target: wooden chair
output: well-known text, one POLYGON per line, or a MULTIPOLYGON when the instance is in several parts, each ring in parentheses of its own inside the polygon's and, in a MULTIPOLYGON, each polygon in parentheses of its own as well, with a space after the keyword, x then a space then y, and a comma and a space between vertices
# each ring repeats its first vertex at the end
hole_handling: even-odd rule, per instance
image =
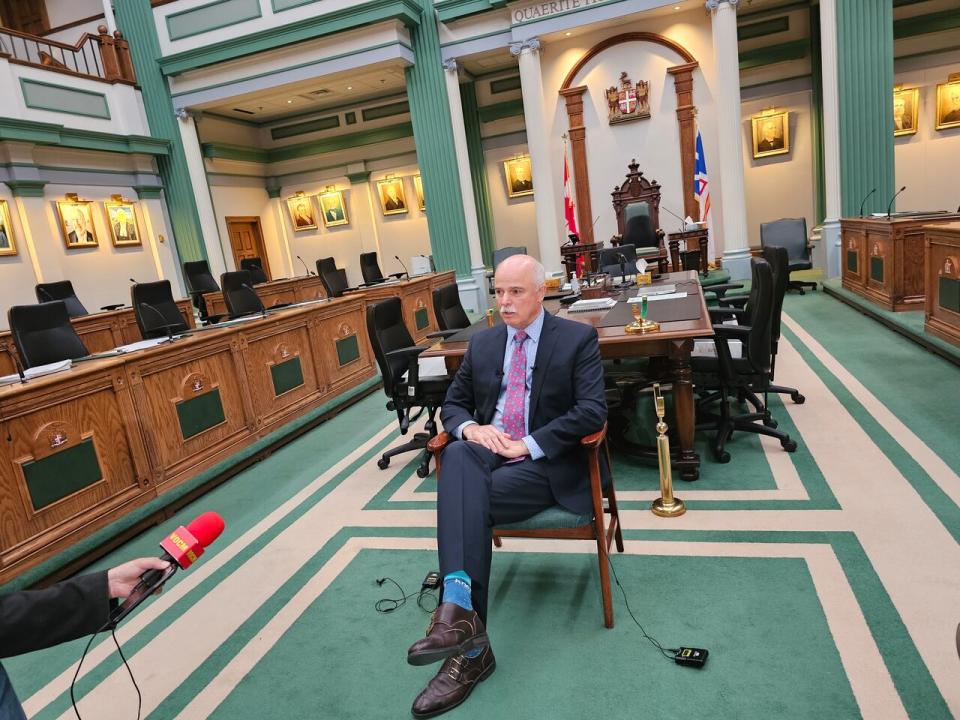
POLYGON ((659 225, 659 204, 661 195, 659 183, 645 179, 635 159, 628 166, 629 171, 624 182, 612 192, 614 210, 617 218, 618 235, 614 236, 613 245, 630 244, 635 245, 638 255, 650 261, 656 261, 660 272, 664 273, 669 271, 669 252, 664 242, 665 234, 659 225), (655 249, 651 252, 643 253, 644 248, 655 249))
MULTIPOLYGON (((606 424, 601 430, 581 439, 580 445, 587 453, 590 485, 594 512, 583 515, 573 513, 558 505, 543 510, 527 520, 500 526, 494 527, 493 542, 496 547, 502 547, 501 537, 591 540, 596 540, 603 605, 604 624, 608 629, 614 626, 610 572, 608 556, 612 542, 616 542, 617 551, 622 553, 624 549, 612 474, 606 488, 602 486, 600 468, 600 451, 604 452, 608 467, 611 467, 609 451, 606 441, 606 424), (609 515, 609 521, 605 523, 605 515, 609 515)), ((441 452, 453 438, 445 432, 438 435, 428 443, 427 448, 435 456, 438 479, 441 471, 441 452)))

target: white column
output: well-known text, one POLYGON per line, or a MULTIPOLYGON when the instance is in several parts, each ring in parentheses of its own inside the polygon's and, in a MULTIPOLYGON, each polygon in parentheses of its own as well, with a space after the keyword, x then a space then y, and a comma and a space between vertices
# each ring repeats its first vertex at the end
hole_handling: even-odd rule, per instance
POLYGON ((487 308, 486 272, 482 257, 479 229, 462 108, 457 63, 453 57, 444 61, 443 65, 459 175, 461 195, 464 212, 471 265, 471 276, 469 280, 458 280, 459 294, 465 307, 475 312, 482 312, 487 308))
POLYGON ((194 119, 187 110, 180 108, 175 112, 179 120, 178 125, 180 132, 197 207, 205 247, 211 272, 216 277, 229 270, 224 249, 219 235, 216 218, 205 170, 204 162, 194 119))
POLYGON ((706 6, 712 13, 712 32, 717 79, 717 87, 714 95, 717 100, 719 151, 719 172, 722 214, 721 242, 723 249, 723 267, 729 271, 733 279, 744 279, 750 276, 748 233, 745 195, 741 119, 741 105, 736 6, 740 0, 707 0, 706 6))
POLYGON ((531 158, 538 240, 540 260, 548 272, 562 270, 560 247, 564 238, 560 224, 561 215, 554 188, 554 176, 548 135, 544 130, 552 125, 546 116, 539 55, 540 43, 536 37, 511 44, 510 52, 518 58, 528 148, 531 158))
POLYGON ((836 0, 820 0, 822 86, 822 93, 825 205, 825 218, 821 235, 825 251, 826 271, 827 277, 838 277, 841 273, 841 244, 840 219, 842 212, 840 170, 840 147, 837 24, 836 0))
POLYGON ((112 0, 102 0, 102 5, 105 19, 105 23, 108 29, 108 33, 112 35, 115 30, 117 29, 112 4, 112 0))

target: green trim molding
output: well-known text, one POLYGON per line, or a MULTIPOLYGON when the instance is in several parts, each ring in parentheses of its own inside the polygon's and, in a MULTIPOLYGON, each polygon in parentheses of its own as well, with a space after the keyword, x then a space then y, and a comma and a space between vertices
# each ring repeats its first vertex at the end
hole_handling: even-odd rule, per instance
POLYGON ((83 90, 21 77, 19 80, 25 105, 29 108, 107 120, 111 118, 106 94, 83 90))
POLYGON ((485 267, 492 267, 493 251, 496 245, 491 201, 482 145, 481 125, 478 113, 475 81, 460 85, 462 108, 472 183, 474 194, 482 256, 485 267))
POLYGON ((140 200, 153 199, 161 199, 163 190, 163 186, 141 185, 136 185, 132 187, 140 200))
POLYGON ((913 17, 897 19, 893 23, 893 38, 898 39, 960 28, 960 10, 953 9, 913 17))
POLYGON ((826 216, 825 183, 825 161, 823 143, 824 134, 822 58, 821 39, 820 10, 818 5, 810 7, 809 20, 809 31, 811 66, 812 106, 811 128, 815 193, 815 225, 822 224, 826 216))
POLYGON ((523 116, 524 110, 522 99, 516 99, 478 108, 479 122, 486 123, 509 117, 523 116))
POLYGON ((738 26, 738 41, 755 38, 788 31, 789 29, 789 15, 783 16, 738 26))
POLYGON ((436 4, 436 12, 438 19, 442 22, 447 22, 471 15, 481 13, 493 9, 505 7, 507 0, 444 0, 436 4))
POLYGON ((308 121, 275 127, 270 130, 271 138, 274 140, 282 139, 298 135, 338 128, 340 125, 339 115, 330 115, 308 121))
POLYGON ((167 155, 170 150, 170 143, 164 140, 151 137, 132 135, 128 136, 96 131, 73 129, 57 124, 0 117, 0 140, 17 140, 43 145, 55 145, 72 148, 112 152, 146 154, 160 156, 167 155))
POLYGON ((169 40, 176 41, 262 17, 258 0, 216 0, 210 3, 167 15, 165 21, 169 40))
MULTIPOLYGON (((388 20, 397 20, 409 27, 414 27, 420 22, 421 8, 415 0, 368 0, 342 9, 320 14, 285 25, 272 26, 259 32, 242 35, 164 57, 157 56, 156 61, 163 75, 177 75, 194 69, 251 55, 388 20)), ((132 4, 138 4, 143 0, 130 0, 132 4)), ((138 79, 142 76, 137 68, 138 79)))
POLYGON ((739 67, 740 71, 787 61, 805 58, 809 51, 809 43, 808 39, 803 39, 770 46, 761 47, 739 53, 739 67))
POLYGON ((489 81, 490 94, 497 94, 513 90, 517 90, 521 89, 521 80, 519 75, 514 75, 510 76, 489 81))
POLYGON ((44 188, 47 183, 45 180, 5 180, 4 182, 10 189, 14 197, 19 197, 40 198, 44 197, 44 188))
POLYGON ((403 114, 409 113, 409 104, 405 99, 404 101, 390 104, 374 106, 375 107, 361 109, 361 116, 364 121, 370 121, 403 114))
POLYGON ((281 12, 317 2, 320 0, 271 0, 271 6, 274 13, 281 12))
POLYGON ((369 171, 361 171, 363 172, 349 173, 346 176, 351 184, 363 184, 368 182, 371 172, 369 171))

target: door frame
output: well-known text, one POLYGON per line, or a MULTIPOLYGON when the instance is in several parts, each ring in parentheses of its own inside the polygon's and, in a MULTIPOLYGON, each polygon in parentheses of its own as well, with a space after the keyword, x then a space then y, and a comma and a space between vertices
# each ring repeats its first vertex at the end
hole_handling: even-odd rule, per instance
POLYGON ((235 270, 240 270, 240 260, 237 255, 237 250, 233 245, 232 238, 230 234, 231 223, 255 224, 256 230, 256 240, 263 269, 269 278, 273 278, 269 263, 269 259, 267 255, 260 216, 225 216, 225 223, 231 248, 235 270))

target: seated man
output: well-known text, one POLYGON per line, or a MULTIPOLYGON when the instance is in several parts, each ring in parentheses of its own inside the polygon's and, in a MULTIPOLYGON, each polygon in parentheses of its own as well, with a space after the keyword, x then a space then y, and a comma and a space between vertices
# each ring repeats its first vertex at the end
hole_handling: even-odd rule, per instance
POLYGON ((444 577, 442 602, 434 614, 425 638, 410 646, 407 661, 415 666, 445 660, 438 673, 416 699, 411 710, 415 718, 432 717, 463 703, 477 682, 493 673, 495 662, 485 628, 492 546, 492 528, 496 525, 521 521, 557 504, 579 514, 593 512, 586 463, 579 450, 579 439, 602 428, 607 414, 597 332, 592 326, 555 317, 542 310, 546 276, 542 264, 528 255, 513 255, 499 264, 495 276, 496 300, 504 325, 482 330, 472 338, 462 364, 448 390, 442 410, 442 425, 458 439, 444 450, 438 488, 438 547, 441 573, 444 577))

